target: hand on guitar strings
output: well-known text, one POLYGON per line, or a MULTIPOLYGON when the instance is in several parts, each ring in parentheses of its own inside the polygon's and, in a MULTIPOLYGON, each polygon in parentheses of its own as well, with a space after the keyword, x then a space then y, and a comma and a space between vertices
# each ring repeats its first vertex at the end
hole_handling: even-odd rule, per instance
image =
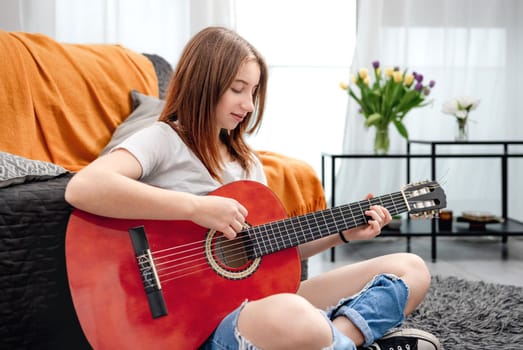
POLYGON ((193 214, 190 220, 201 226, 221 232, 229 239, 233 239, 244 228, 245 222, 248 212, 246 208, 235 199, 225 197, 208 195, 209 196, 196 196, 195 205, 193 209, 193 214))
MULTIPOLYGON (((388 210, 384 207, 380 205, 371 205, 368 210, 363 213, 368 219, 367 224, 348 230, 342 232, 348 241, 363 240, 367 240, 372 239, 377 236, 381 233, 381 229, 390 222, 392 218, 388 210)), ((367 194, 365 199, 369 199, 373 198, 373 194, 367 194)))

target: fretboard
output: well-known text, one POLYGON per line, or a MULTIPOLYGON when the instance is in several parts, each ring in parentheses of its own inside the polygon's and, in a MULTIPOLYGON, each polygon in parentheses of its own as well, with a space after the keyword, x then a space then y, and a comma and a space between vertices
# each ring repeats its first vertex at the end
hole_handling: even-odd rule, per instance
POLYGON ((249 238, 252 258, 259 257, 321 238, 345 230, 366 224, 369 219, 364 213, 373 205, 380 205, 388 209, 391 215, 396 215, 409 210, 402 193, 398 191, 390 194, 349 204, 339 206, 307 214, 276 221, 248 228, 242 233, 249 238))

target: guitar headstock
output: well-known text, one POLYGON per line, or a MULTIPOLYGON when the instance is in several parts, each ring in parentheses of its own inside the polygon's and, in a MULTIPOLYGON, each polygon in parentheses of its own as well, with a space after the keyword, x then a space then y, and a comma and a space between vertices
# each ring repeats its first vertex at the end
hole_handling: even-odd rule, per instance
POLYGON ((446 196, 443 190, 436 181, 425 181, 406 185, 401 190, 409 210, 409 215, 413 218, 417 218, 422 217, 427 218, 431 218, 438 215, 439 210, 446 207, 446 196))

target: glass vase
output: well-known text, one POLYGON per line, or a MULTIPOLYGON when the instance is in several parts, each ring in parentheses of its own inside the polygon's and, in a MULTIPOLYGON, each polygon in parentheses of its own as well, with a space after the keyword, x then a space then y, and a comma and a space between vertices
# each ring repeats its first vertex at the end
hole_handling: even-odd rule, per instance
POLYGON ((389 129, 387 124, 386 126, 382 126, 376 127, 376 131, 374 143, 374 151, 376 155, 384 155, 388 153, 390 144, 389 133, 389 129))
POLYGON ((468 124, 466 120, 467 119, 457 118, 457 122, 458 126, 455 138, 455 141, 459 141, 461 142, 468 141, 469 136, 468 133, 468 124))

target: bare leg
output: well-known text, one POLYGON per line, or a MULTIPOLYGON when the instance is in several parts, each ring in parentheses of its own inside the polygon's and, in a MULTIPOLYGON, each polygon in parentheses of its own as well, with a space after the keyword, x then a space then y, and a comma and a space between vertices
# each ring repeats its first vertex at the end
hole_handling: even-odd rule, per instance
POLYGON ((398 253, 378 257, 338 268, 300 283, 302 284, 297 292, 319 308, 324 309, 335 304, 342 298, 356 294, 376 275, 386 273, 395 275, 403 280, 409 288, 409 296, 404 314, 410 314, 419 304, 423 299, 430 286, 430 273, 424 261, 416 255, 408 253, 398 253))
MULTIPOLYGON (((374 276, 381 274, 393 274, 402 279, 409 288, 409 295, 404 311, 405 316, 413 311, 423 299, 430 285, 430 274, 426 265, 423 260, 414 254, 400 253, 378 257, 343 267, 331 271, 306 281, 302 282, 298 294, 303 296, 319 308, 324 309, 337 304, 340 299, 354 295, 361 291, 374 276)), ((335 326, 358 345, 362 344, 364 340, 363 334, 359 330, 350 320, 344 317, 338 317, 333 320, 335 326)))
POLYGON ((247 303, 241 312, 238 321, 238 327, 240 335, 259 348, 280 350, 289 349, 312 349, 316 350, 330 346, 333 340, 331 328, 326 319, 315 306, 300 296, 293 294, 277 294, 259 300, 247 303))
MULTIPOLYGON (((384 273, 393 274, 401 278, 409 288, 409 296, 405 310, 405 314, 412 312, 423 299, 430 285, 430 274, 423 260, 416 255, 404 253, 399 253, 380 257, 353 264, 330 271, 324 274, 302 282, 297 294, 277 294, 255 301, 247 303, 239 315, 238 328, 242 336, 257 347, 277 350, 292 349, 319 349, 330 346, 332 342, 332 332, 327 320, 316 308, 324 310, 330 306, 336 305, 340 299, 356 294, 375 276, 384 273)), ((333 322, 336 327, 347 336, 357 345, 363 344, 365 338, 349 319, 342 317, 337 317, 333 322)))

